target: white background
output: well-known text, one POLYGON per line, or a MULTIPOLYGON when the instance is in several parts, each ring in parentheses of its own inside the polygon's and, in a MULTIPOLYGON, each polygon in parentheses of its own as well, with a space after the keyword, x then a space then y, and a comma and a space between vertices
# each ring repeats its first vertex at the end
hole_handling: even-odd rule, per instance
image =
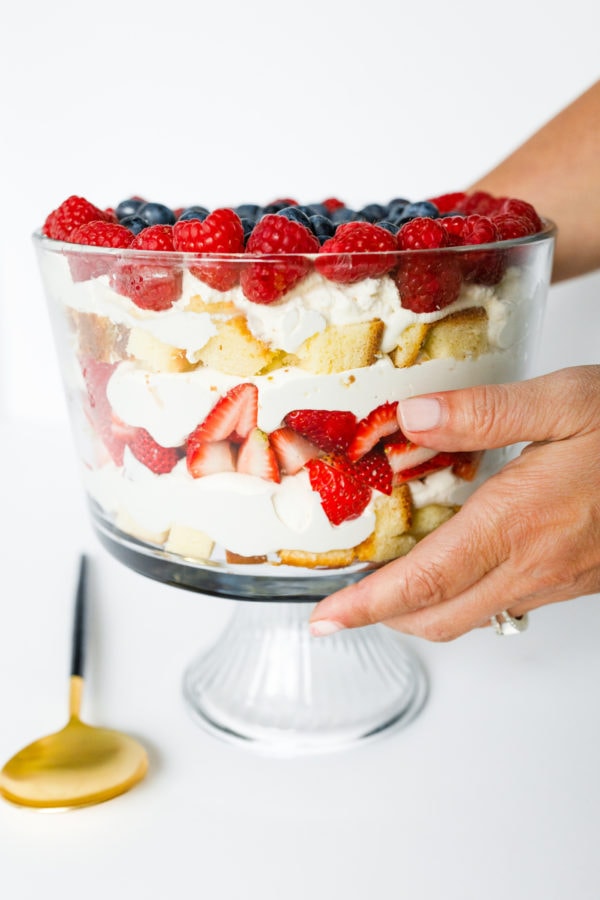
MULTIPOLYGON (((230 604, 145 581, 107 556, 92 535, 77 479, 45 307, 29 235, 72 192, 106 207, 133 193, 170 204, 266 202, 283 193, 310 202, 335 193, 354 206, 403 194, 413 199, 463 187, 480 176, 600 76, 596 0, 536 3, 339 1, 167 3, 106 0, 102 3, 22 1, 0 11, 0 73, 2 158, 0 236, 0 554, 0 759, 64 721, 71 592, 77 550, 86 549, 95 557, 90 677, 83 708, 87 719, 136 733, 150 749, 151 769, 147 780, 124 798, 69 815, 43 816, 0 803, 0 896, 9 900, 55 897, 239 900, 362 900, 369 897, 417 900, 597 900, 599 895, 600 791, 597 758, 600 730, 598 630, 600 607, 591 597, 537 611, 527 635, 504 642, 482 631, 443 647, 414 642, 430 675, 432 692, 424 712, 410 728, 382 743, 329 757, 287 761, 261 759, 206 737, 186 715, 179 695, 181 672, 195 652, 212 642, 228 617, 230 604)), ((538 369, 599 361, 600 273, 551 289, 538 369)))
MULTIPOLYGON (((3 153, 0 231, 0 408, 11 415, 64 417, 64 409, 41 287, 29 235, 62 200, 76 192, 103 208, 135 193, 173 206, 200 203, 210 207, 256 201, 262 204, 284 194, 308 203, 335 194, 353 206, 403 195, 415 200, 469 185, 599 77, 598 43, 599 17, 595 0, 531 3, 509 0, 495 5, 467 0, 426 2, 335 0, 308 0, 294 5, 268 0, 187 3, 180 0, 108 0, 94 7, 68 0, 24 0, 0 12, 0 79, 3 153)), ((573 283, 552 302, 570 322, 588 310, 580 298, 599 293, 597 280, 590 286, 573 283)), ((541 366, 552 369, 554 360, 543 358, 541 366)), ((595 329, 586 321, 584 339, 595 329)))

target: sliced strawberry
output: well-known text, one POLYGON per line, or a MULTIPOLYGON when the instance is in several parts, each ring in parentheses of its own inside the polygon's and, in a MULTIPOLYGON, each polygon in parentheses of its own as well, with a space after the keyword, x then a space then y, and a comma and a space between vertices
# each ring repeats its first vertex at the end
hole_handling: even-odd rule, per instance
POLYGON ((385 454, 381 448, 375 448, 364 455, 356 462, 351 465, 350 471, 353 477, 359 481, 389 496, 392 492, 393 482, 393 473, 389 462, 385 454))
POLYGON ((276 455, 270 444, 268 434, 255 427, 248 435, 239 450, 237 462, 237 472, 256 476, 269 481, 280 482, 280 474, 276 455))
POLYGON ((303 409, 291 411, 284 417, 285 424, 306 438, 318 447, 328 453, 345 452, 353 439, 356 428, 356 418, 352 412, 323 410, 303 409))
POLYGON ((386 442, 384 449, 389 464, 393 473, 401 472, 405 469, 413 468, 423 463, 437 455, 437 450, 419 446, 405 439, 401 441, 386 442))
POLYGON ((195 479, 207 475, 230 471, 235 471, 235 459, 233 449, 229 441, 221 441, 188 443, 186 458, 188 471, 195 479))
POLYGON ((357 518, 364 510, 371 498, 371 488, 367 485, 361 483, 349 474, 346 469, 340 468, 325 459, 313 459, 306 464, 312 489, 320 494, 322 507, 328 518, 334 525, 338 525, 347 520, 357 518))
POLYGON ((289 475, 296 474, 309 460, 317 457, 320 452, 319 448, 291 428, 284 426, 270 433, 270 442, 275 452, 282 472, 289 475))
POLYGON ((372 449, 379 440, 397 432, 399 427, 396 413, 397 407, 397 402, 386 402, 373 410, 363 419, 358 424, 354 436, 348 448, 347 454, 350 460, 355 461, 359 459, 372 449))
POLYGON ((455 458, 455 454, 451 452, 440 452, 425 462, 412 468, 406 469, 394 474, 393 481, 395 485, 407 482, 416 479, 423 478, 432 473, 453 465, 455 458))
POLYGON ((138 460, 156 474, 166 474, 171 471, 180 458, 178 449, 174 447, 164 447, 156 442, 144 428, 138 428, 133 436, 128 442, 129 449, 138 460))
POLYGON ((245 439, 252 429, 256 427, 258 411, 258 388, 253 384, 248 382, 236 385, 218 400, 207 416, 188 437, 188 446, 202 443, 226 440, 235 437, 237 442, 245 439))
POLYGON ((475 477, 478 471, 479 467, 484 451, 462 451, 454 454, 454 460, 452 468, 454 474, 461 479, 468 481, 472 481, 475 477))

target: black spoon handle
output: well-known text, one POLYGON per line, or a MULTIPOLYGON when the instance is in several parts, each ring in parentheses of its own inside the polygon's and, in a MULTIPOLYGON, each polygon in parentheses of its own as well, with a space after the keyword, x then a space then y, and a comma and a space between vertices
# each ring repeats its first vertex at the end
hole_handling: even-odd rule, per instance
POLYGON ((84 661, 84 652, 86 624, 86 613, 88 558, 83 553, 80 557, 78 579, 75 602, 72 647, 71 670, 70 675, 83 677, 84 661))

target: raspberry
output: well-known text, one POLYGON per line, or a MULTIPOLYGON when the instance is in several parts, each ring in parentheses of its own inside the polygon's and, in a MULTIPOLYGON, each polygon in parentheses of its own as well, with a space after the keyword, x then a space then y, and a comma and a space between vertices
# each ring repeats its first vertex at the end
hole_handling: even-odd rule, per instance
POLYGON ((531 225, 532 229, 529 233, 533 234, 542 230, 543 224, 534 207, 529 203, 525 201, 512 198, 507 198, 501 204, 499 208, 496 212, 501 215, 506 214, 525 220, 531 225))
POLYGON ((400 250, 407 250, 437 249, 449 245, 448 234, 439 220, 426 217, 418 217, 402 225, 397 235, 397 243, 400 250))
POLYGON ((329 213, 333 212, 337 209, 342 209, 345 205, 342 201, 335 197, 329 197, 322 201, 324 207, 325 206, 329 213))
MULTIPOLYGON (((129 262, 123 263, 114 275, 112 284, 117 292, 130 298, 139 308, 159 311, 168 310, 181 295, 182 290, 183 272, 175 260, 173 265, 159 265, 136 258, 129 262)), ((144 250, 162 253, 168 253, 174 251, 173 226, 159 224, 147 227, 134 237, 130 245, 130 250, 144 250)))
MULTIPOLYGON (((485 216, 474 214, 463 217, 459 216, 451 217, 440 220, 443 226, 448 232, 451 244, 464 246, 482 244, 495 243, 500 240, 500 235, 498 230, 491 219, 485 216)), ((467 281, 490 285, 498 283, 501 279, 505 270, 505 261, 504 254, 496 250, 462 253, 459 258, 463 278, 467 281)))
POLYGON ((464 213, 468 215, 472 214, 487 215, 492 213, 498 210, 499 201, 490 194, 484 191, 476 191, 469 195, 465 195, 464 199, 455 206, 456 211, 464 213))
POLYGON ((431 198, 429 202, 433 203, 437 208, 439 212, 443 214, 457 210, 459 204, 466 198, 466 194, 463 192, 456 192, 450 193, 431 198))
POLYGON ((406 258, 402 259, 394 278, 400 293, 401 305, 417 313, 428 313, 444 308, 456 300, 459 294, 462 280, 458 260, 450 254, 436 253, 432 251, 417 251, 406 258))
POLYGON ((494 216, 492 220, 498 232, 500 241, 511 240, 520 238, 535 233, 535 227, 528 219, 508 213, 503 213, 494 216))
POLYGON ((80 226, 96 220, 106 220, 106 214, 83 197, 72 195, 63 202, 59 207, 49 214, 45 221, 42 231, 45 236, 55 240, 67 241, 74 230, 80 226))
POLYGON ((326 240, 320 249, 320 254, 315 263, 317 270, 330 281, 347 284, 354 283, 367 278, 379 278, 392 269, 397 262, 394 253, 397 249, 395 237, 387 230, 371 223, 354 221, 340 225, 332 238, 326 240))
MULTIPOLYGON (((232 209, 223 208, 212 211, 202 222, 198 219, 189 219, 176 222, 174 228, 174 245, 176 250, 184 252, 208 254, 238 254, 244 252, 244 232, 242 223, 239 217, 232 209)), ((221 291, 226 291, 232 288, 238 283, 239 277, 238 267, 234 264, 221 261, 214 261, 191 267, 191 273, 214 289, 221 291)))
POLYGON ((311 261, 300 255, 295 256, 291 254, 313 254, 318 252, 320 246, 317 238, 302 223, 274 214, 266 214, 255 226, 247 243, 247 252, 270 257, 264 261, 252 262, 243 269, 241 276, 241 285, 245 296, 254 303, 269 304, 280 298, 299 282, 310 271, 311 261), (291 255, 282 260, 277 259, 280 254, 291 255))
MULTIPOLYGON (((69 237, 70 243, 94 247, 113 249, 123 249, 129 247, 132 239, 132 233, 122 226, 105 220, 95 220, 78 227, 72 231, 69 237)), ((114 262, 112 256, 99 254, 74 253, 68 255, 70 269, 72 277, 75 282, 85 281, 108 273, 113 268, 114 262)))

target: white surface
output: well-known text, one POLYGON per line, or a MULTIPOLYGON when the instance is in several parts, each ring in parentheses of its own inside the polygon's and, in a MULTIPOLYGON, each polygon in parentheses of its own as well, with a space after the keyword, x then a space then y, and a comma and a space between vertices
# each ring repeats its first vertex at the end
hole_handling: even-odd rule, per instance
POLYGON ((85 548, 93 554, 91 643, 83 714, 88 721, 130 731, 148 746, 152 763, 147 780, 128 794, 102 805, 68 813, 47 814, 17 808, 0 801, 0 896, 16 900, 45 896, 97 900, 108 894, 149 898, 205 896, 211 900, 400 897, 416 900, 592 900, 598 897, 597 843, 600 838, 600 777, 598 773, 600 653, 600 598, 587 598, 535 612, 525 635, 500 640, 488 629, 444 646, 412 642, 429 672, 432 694, 421 716, 405 730, 366 747, 338 754, 288 760, 263 758, 215 740, 197 727, 184 708, 180 688, 182 671, 194 655, 213 640, 230 613, 229 602, 186 593, 143 579, 106 555, 90 532, 67 433, 54 429, 4 423, 0 462, 4 473, 1 542, 3 550, 0 759, 5 759, 27 742, 61 726, 66 719, 69 640, 77 552, 85 548))
MULTIPOLYGON (((480 176, 598 78, 597 36, 600 29, 600 6, 592 0, 550 0, 543 5, 507 0, 493 6, 473 0, 394 3, 383 0, 306 0, 297 6, 272 0, 202 4, 173 0, 166 6, 156 0, 107 0, 84 15, 70 0, 3 4, 0 13, 0 95, 2 102, 2 215, 0 219, 0 408, 9 414, 59 419, 64 413, 42 291, 29 234, 70 194, 82 194, 100 206, 114 205, 133 192, 168 204, 266 202, 284 194, 309 202, 336 194, 355 206, 403 195, 415 199, 461 188, 480 176)), ((572 288, 575 307, 579 299, 577 286, 572 288)))

